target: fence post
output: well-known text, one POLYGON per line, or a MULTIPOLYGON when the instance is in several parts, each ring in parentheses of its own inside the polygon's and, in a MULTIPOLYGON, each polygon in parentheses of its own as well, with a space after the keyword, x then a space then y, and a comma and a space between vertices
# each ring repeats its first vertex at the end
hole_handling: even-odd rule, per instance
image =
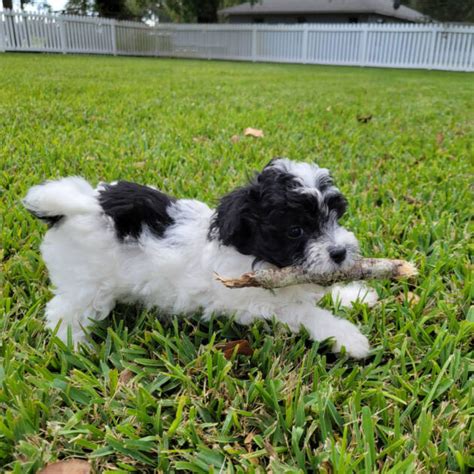
POLYGON ((432 24, 431 29, 430 47, 429 50, 428 63, 427 65, 429 69, 433 68, 435 64, 435 53, 437 30, 437 26, 433 25, 432 24))
POLYGON ((154 57, 158 57, 159 55, 159 30, 157 25, 154 25, 153 28, 153 35, 155 44, 154 45, 154 57))
POLYGON ((20 44, 20 40, 18 39, 18 35, 16 30, 15 21, 15 13, 11 10, 4 10, 5 24, 5 30, 8 35, 10 45, 9 50, 13 51, 17 50, 20 44), (10 28, 8 28, 8 23, 10 20, 10 28))
POLYGON ((464 70, 469 71, 474 71, 474 44, 473 47, 471 49, 470 63, 467 65, 467 69, 464 70))
POLYGON ((112 48, 112 53, 115 57, 117 55, 117 51, 116 32, 116 20, 112 19, 111 22, 111 28, 112 48))
POLYGON ((6 29, 4 25, 4 17, 6 23, 6 16, 4 16, 0 11, 0 52, 5 52, 6 48, 5 40, 6 34, 6 29))
POLYGON ((209 43, 209 28, 208 24, 204 24, 203 27, 203 31, 204 37, 203 44, 204 50, 206 53, 205 55, 207 60, 209 60, 212 58, 212 54, 211 49, 209 43))
POLYGON ((63 17, 58 15, 57 19, 59 23, 60 33, 61 50, 63 54, 67 54, 67 44, 65 26, 65 21, 63 17))
POLYGON ((362 24, 362 34, 359 51, 359 58, 360 66, 363 66, 362 67, 367 65, 368 34, 368 24, 364 24, 363 26, 362 24))
POLYGON ((257 27, 253 25, 252 29, 251 42, 251 59, 254 63, 257 59, 257 27))
POLYGON ((308 25, 304 23, 303 27, 302 46, 302 60, 303 64, 307 64, 308 48, 308 25))

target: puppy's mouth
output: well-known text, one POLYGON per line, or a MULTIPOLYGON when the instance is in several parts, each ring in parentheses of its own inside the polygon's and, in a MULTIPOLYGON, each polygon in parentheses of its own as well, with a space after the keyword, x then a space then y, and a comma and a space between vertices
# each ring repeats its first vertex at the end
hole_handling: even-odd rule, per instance
POLYGON ((356 260, 360 258, 360 251, 358 246, 350 244, 338 249, 334 249, 325 244, 314 243, 307 246, 304 258, 298 263, 309 273, 320 275, 326 275, 346 270, 353 266, 356 260))

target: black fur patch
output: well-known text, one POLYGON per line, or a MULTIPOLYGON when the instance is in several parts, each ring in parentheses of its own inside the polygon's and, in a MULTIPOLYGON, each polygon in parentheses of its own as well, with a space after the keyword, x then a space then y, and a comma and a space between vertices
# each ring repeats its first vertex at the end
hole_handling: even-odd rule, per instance
POLYGON ((100 191, 99 202, 106 215, 110 216, 114 221, 118 238, 122 240, 126 237, 138 238, 142 232, 144 226, 148 227, 156 236, 161 237, 168 226, 173 225, 173 219, 168 215, 167 210, 168 206, 177 200, 159 191, 153 189, 149 187, 125 181, 120 181, 114 185, 105 185, 104 189, 100 191))
POLYGON ((50 228, 59 223, 64 217, 63 215, 55 215, 51 216, 45 215, 31 209, 27 208, 27 209, 32 215, 41 220, 45 222, 50 228))

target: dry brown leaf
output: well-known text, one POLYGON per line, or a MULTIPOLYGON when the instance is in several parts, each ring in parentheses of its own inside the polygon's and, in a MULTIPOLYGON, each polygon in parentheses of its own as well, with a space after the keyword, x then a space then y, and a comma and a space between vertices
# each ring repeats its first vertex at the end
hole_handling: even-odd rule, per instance
POLYGON ((278 459, 278 456, 275 450, 271 444, 268 440, 263 440, 264 446, 268 454, 269 454, 270 460, 277 459, 278 459))
POLYGON ((244 130, 244 135, 247 136, 251 136, 256 138, 260 138, 264 137, 264 134, 262 130, 256 129, 249 127, 244 130))
POLYGON ((441 146, 443 144, 444 140, 444 134, 440 132, 441 133, 437 133, 436 138, 436 142, 438 146, 441 146))
POLYGON ((326 460, 322 462, 319 468, 319 472, 322 474, 331 474, 334 472, 332 466, 330 462, 326 460))
MULTIPOLYGON (((244 444, 248 452, 249 453, 253 453, 252 445, 254 437, 254 432, 249 432, 246 436, 244 440, 244 444)), ((258 458, 252 456, 249 460, 252 464, 258 466, 259 464, 258 458)))
POLYGON ((134 167, 139 168, 144 168, 146 164, 146 162, 144 161, 138 161, 140 162, 135 162, 133 165, 134 167))
POLYGON ((91 474, 91 465, 87 461, 80 459, 68 459, 70 460, 61 461, 49 464, 44 468, 40 471, 38 471, 38 474, 91 474))
POLYGON ((195 136, 197 137, 193 137, 192 141, 195 143, 206 143, 210 141, 209 137, 205 136, 195 136))
POLYGON ((232 143, 238 143, 241 139, 242 138, 238 135, 233 135, 230 140, 231 140, 232 143))
POLYGON ((238 354, 250 356, 253 354, 253 350, 250 346, 249 342, 246 340, 238 340, 234 341, 230 341, 225 343, 216 344, 216 348, 220 350, 224 353, 224 357, 227 359, 231 358, 234 352, 235 347, 237 346, 237 350, 236 353, 238 354))
POLYGON ((134 374, 133 372, 127 369, 124 369, 120 374, 118 379, 119 383, 124 384, 126 384, 133 378, 134 374))
POLYGON ((252 444, 254 436, 254 432, 249 432, 246 437, 245 436, 244 443, 245 445, 252 444))
POLYGON ((422 202, 418 199, 410 195, 404 195, 403 197, 407 203, 415 205, 420 205, 421 203, 422 202))
POLYGON ((420 300, 420 296, 410 291, 408 291, 405 296, 405 293, 400 293, 396 298, 400 303, 407 302, 411 306, 418 304, 420 300))
POLYGON ((357 116, 357 120, 361 123, 368 123, 373 118, 372 114, 360 114, 358 115, 357 116))

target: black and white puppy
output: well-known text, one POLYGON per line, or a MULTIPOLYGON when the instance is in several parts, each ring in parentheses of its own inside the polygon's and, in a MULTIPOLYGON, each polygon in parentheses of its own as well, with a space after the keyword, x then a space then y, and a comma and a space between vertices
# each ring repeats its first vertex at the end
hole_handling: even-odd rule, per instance
POLYGON ((329 290, 346 305, 359 298, 370 304, 376 302, 376 294, 361 283, 353 283, 344 287, 323 288, 316 285, 300 285, 270 291, 257 288, 229 289, 215 280, 214 273, 234 278, 258 266, 275 267, 302 265, 313 272, 328 273, 350 266, 360 251, 355 236, 337 223, 346 210, 346 200, 333 183, 328 171, 313 164, 277 159, 272 161, 247 185, 223 197, 215 211, 197 200, 172 198, 153 188, 123 181, 99 185, 95 190, 82 178, 70 177, 32 187, 23 201, 28 210, 51 225, 40 248, 54 286, 54 297, 46 307, 47 325, 53 329, 60 323, 58 336, 66 340, 69 325, 75 342, 84 340, 84 330, 92 321, 105 318, 117 302, 139 302, 150 308, 157 307, 171 314, 201 313, 208 319, 213 313, 234 316, 237 322, 247 324, 256 318, 278 318, 296 332, 303 325, 314 340, 334 339, 334 351, 339 352, 343 346, 352 357, 361 358, 369 354, 368 340, 355 325, 316 306, 316 302, 329 290))

